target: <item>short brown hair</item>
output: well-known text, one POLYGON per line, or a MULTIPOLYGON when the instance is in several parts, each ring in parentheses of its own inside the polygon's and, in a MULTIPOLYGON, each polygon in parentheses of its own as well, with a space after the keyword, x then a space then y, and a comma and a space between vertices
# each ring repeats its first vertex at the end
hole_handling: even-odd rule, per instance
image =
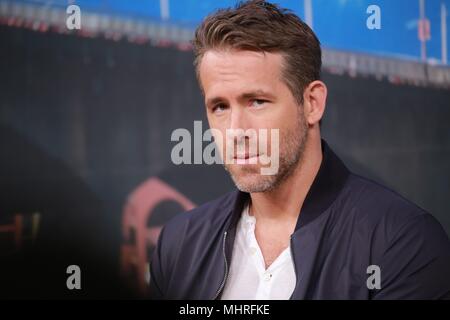
POLYGON ((193 42, 195 58, 194 64, 198 73, 200 61, 206 51, 214 49, 225 49, 229 48, 262 52, 282 53, 285 63, 282 74, 285 82, 298 102, 303 104, 303 91, 311 82, 320 79, 321 67, 322 63, 320 42, 310 27, 297 16, 289 10, 281 8, 277 5, 261 0, 253 0, 238 3, 234 8, 220 9, 206 18, 196 30, 193 42))

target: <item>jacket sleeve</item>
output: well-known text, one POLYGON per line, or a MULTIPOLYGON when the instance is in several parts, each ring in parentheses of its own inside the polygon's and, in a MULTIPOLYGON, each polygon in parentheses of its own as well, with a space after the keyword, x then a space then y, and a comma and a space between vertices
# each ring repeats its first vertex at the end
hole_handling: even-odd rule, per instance
POLYGON ((158 239, 157 245, 153 253, 150 263, 150 277, 149 294, 149 298, 153 300, 160 300, 165 299, 164 282, 164 268, 162 265, 162 258, 161 251, 164 231, 165 229, 163 228, 158 239))
POLYGON ((374 290, 372 299, 412 299, 416 300, 429 299, 450 299, 450 243, 447 235, 437 220, 431 215, 427 213, 413 218, 400 227, 385 249, 379 260, 379 265, 381 273, 381 285, 379 290, 374 290))

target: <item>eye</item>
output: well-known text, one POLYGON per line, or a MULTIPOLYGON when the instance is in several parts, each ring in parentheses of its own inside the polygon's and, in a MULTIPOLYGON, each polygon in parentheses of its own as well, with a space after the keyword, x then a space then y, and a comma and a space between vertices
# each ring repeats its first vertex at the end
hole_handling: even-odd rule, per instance
POLYGON ((224 104, 218 104, 216 105, 212 108, 212 112, 215 113, 220 113, 224 112, 227 108, 228 107, 224 104))
POLYGON ((262 107, 267 101, 268 103, 268 101, 260 99, 256 99, 251 101, 251 107, 255 107, 257 108, 262 107))

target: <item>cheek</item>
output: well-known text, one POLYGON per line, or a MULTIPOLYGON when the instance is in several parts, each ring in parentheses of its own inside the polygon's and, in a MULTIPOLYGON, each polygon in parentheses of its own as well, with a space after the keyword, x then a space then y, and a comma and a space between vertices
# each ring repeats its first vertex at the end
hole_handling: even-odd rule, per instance
POLYGON ((207 115, 209 127, 210 128, 214 137, 221 135, 224 137, 226 136, 226 130, 228 127, 228 120, 226 116, 216 117, 218 116, 207 115))
POLYGON ((267 144, 270 155, 274 151, 278 149, 278 152, 282 152, 285 146, 287 139, 292 139, 299 129, 299 113, 297 105, 290 105, 286 106, 279 107, 280 110, 272 114, 270 120, 265 122, 266 128, 268 129, 267 138, 267 144), (275 143, 278 148, 271 145, 275 143), (274 129, 278 130, 275 133, 274 129))
POLYGON ((223 139, 225 133, 220 130, 214 129, 212 133, 213 137, 214 137, 214 141, 219 148, 222 149, 224 140, 223 139))
POLYGON ((280 129, 280 134, 288 129, 296 126, 298 121, 298 113, 296 105, 283 105, 277 107, 264 118, 259 121, 258 127, 268 129, 280 129))
POLYGON ((208 112, 207 117, 208 123, 210 128, 213 129, 221 131, 224 131, 226 124, 226 117, 222 115, 223 116, 217 116, 213 114, 209 113, 208 112))
POLYGON ((225 154, 225 142, 226 132, 220 128, 214 127, 210 125, 210 129, 215 143, 217 147, 219 152, 223 155, 225 154))

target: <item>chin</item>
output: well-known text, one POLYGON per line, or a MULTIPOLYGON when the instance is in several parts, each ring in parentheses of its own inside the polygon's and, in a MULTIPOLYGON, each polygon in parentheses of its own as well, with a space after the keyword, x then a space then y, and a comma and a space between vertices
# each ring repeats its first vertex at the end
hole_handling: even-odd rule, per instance
POLYGON ((238 176, 232 175, 233 180, 237 188, 241 191, 251 193, 256 193, 265 192, 271 190, 273 186, 273 179, 267 176, 263 176, 259 174, 242 174, 238 176))

